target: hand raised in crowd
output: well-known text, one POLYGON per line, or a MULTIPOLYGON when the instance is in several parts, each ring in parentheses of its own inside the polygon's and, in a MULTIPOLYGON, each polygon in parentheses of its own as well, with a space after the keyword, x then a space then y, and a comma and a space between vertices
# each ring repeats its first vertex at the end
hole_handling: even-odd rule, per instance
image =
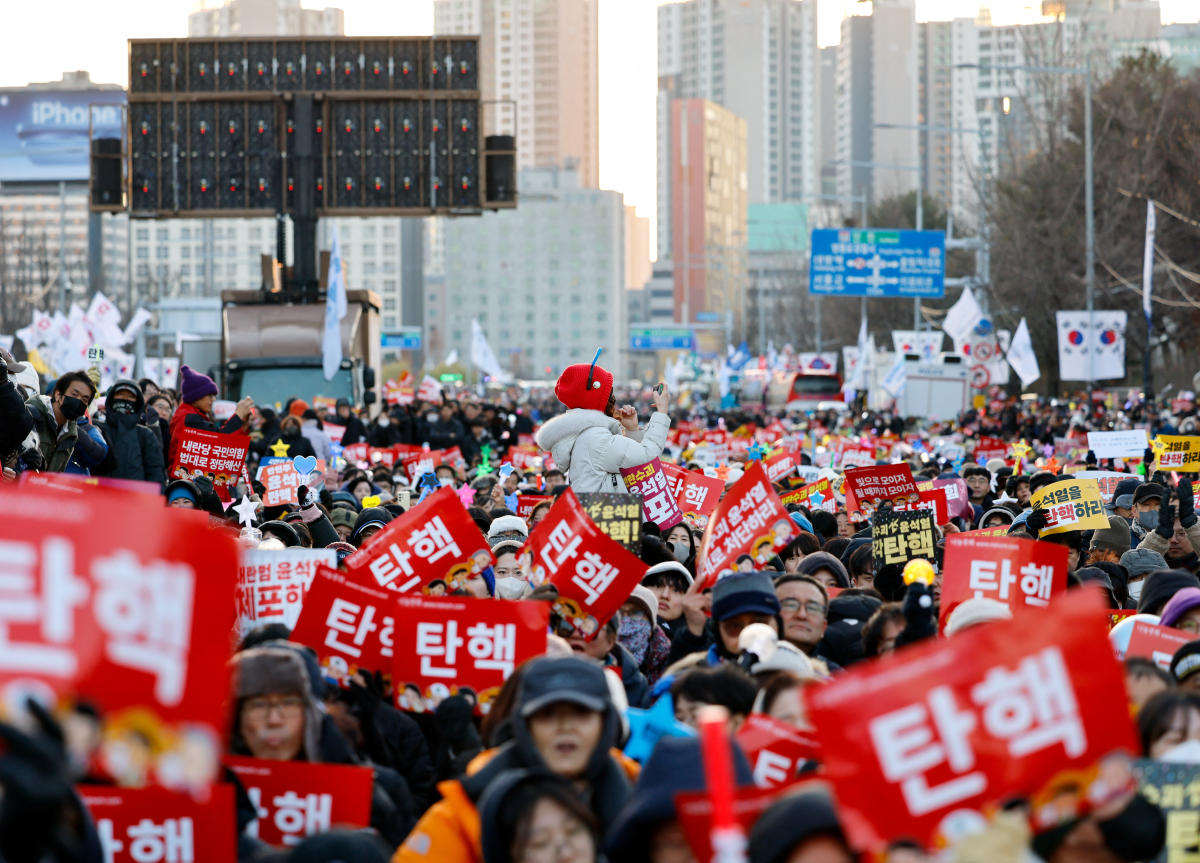
POLYGON ((660 382, 654 391, 653 402, 656 411, 663 413, 667 413, 669 406, 669 390, 664 382, 660 382))
POLYGON ((1174 524, 1176 517, 1176 507, 1170 503, 1170 494, 1164 494, 1161 499, 1158 515, 1158 521, 1155 531, 1159 536, 1168 541, 1172 538, 1174 531, 1174 524))
POLYGON ((1194 493, 1191 475, 1184 474, 1180 476, 1177 486, 1178 508, 1178 517, 1183 528, 1187 529, 1193 526, 1197 520, 1194 509, 1194 493))
POLYGON ((234 413, 244 422, 247 422, 254 407, 254 402, 252 397, 246 396, 237 403, 234 413))
POLYGON ((1039 537, 1041 531, 1045 529, 1047 525, 1047 511, 1041 508, 1032 510, 1025 523, 1035 540, 1039 537))
POLYGON ((711 593, 703 592, 702 578, 696 577, 682 598, 682 606, 687 627, 691 634, 698 637, 702 635, 708 619, 708 612, 711 607, 711 593))
POLYGON ((625 430, 633 431, 638 429, 638 417, 636 409, 630 405, 625 405, 616 409, 614 416, 618 419, 625 430))

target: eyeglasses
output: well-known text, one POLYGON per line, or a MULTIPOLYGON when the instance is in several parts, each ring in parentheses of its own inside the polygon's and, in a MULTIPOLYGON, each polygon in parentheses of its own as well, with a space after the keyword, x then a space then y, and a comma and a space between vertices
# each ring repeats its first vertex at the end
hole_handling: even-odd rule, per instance
POLYGON ((576 636, 578 633, 575 626, 568 620, 557 614, 552 613, 549 618, 549 628, 551 633, 565 639, 569 639, 576 636))
POLYGON ((780 601, 780 607, 783 612, 794 613, 798 611, 803 607, 805 611, 808 615, 819 617, 824 617, 827 610, 825 606, 818 602, 814 601, 803 601, 792 598, 788 598, 780 601))
POLYGON ((305 699, 298 695, 290 695, 275 699, 259 697, 251 698, 246 701, 243 707, 244 712, 253 719, 266 719, 272 710, 278 710, 281 716, 294 717, 302 711, 305 705, 305 699))

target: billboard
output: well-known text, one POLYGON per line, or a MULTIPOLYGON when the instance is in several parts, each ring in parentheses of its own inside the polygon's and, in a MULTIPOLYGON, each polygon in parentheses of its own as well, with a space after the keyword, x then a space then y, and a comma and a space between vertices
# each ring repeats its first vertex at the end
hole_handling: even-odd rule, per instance
POLYGON ((97 137, 120 137, 122 121, 120 106, 126 103, 125 91, 117 89, 45 90, 27 89, 0 91, 0 182, 55 181, 87 181, 89 174, 89 104, 104 103, 94 112, 93 125, 97 137))

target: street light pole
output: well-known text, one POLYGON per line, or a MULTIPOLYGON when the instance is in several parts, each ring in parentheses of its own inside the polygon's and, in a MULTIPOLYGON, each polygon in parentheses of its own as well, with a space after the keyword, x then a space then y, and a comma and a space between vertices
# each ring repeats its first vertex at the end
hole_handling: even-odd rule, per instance
MULTIPOLYGON (((1094 189, 1093 118, 1091 57, 1085 60, 1084 72, 1085 80, 1085 131, 1085 229, 1086 233, 1085 246, 1085 268, 1086 300, 1088 319, 1089 339, 1095 339, 1094 311, 1095 273, 1095 234, 1094 189)), ((1088 363, 1088 388, 1087 397, 1089 406, 1094 384, 1094 347, 1089 344, 1088 363)))

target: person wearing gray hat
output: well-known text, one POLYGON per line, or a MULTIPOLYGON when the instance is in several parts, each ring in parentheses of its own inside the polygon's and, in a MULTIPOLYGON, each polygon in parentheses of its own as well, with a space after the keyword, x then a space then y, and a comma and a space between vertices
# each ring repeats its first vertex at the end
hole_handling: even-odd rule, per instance
POLYGON ((1168 568, 1165 559, 1160 553, 1144 548, 1137 548, 1126 552, 1122 555, 1119 562, 1129 574, 1128 591, 1131 600, 1135 602, 1139 600, 1146 576, 1154 572, 1168 568))
POLYGON ((1107 562, 1118 563, 1122 555, 1129 551, 1131 547, 1131 535, 1129 523, 1121 516, 1109 515, 1108 519, 1109 527, 1097 530, 1093 534, 1089 549, 1088 562, 1092 564, 1099 562, 1107 562))

